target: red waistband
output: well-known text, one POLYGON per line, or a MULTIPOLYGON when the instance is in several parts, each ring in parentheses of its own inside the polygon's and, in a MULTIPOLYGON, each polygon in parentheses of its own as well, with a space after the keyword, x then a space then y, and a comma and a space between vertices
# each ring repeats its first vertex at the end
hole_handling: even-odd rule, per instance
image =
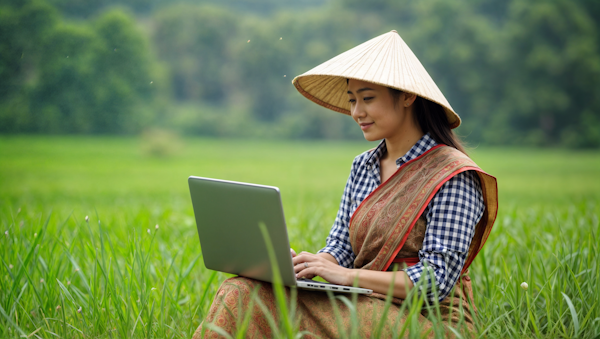
POLYGON ((420 261, 419 257, 407 257, 405 258, 394 258, 392 262, 395 263, 400 264, 405 263, 407 267, 413 266, 420 262, 420 261))

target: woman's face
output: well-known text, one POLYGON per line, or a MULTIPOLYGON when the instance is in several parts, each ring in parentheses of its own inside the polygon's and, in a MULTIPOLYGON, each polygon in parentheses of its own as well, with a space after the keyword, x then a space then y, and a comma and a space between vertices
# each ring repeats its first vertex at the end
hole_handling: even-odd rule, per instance
POLYGON ((365 139, 369 141, 374 141, 384 139, 394 139, 400 137, 406 128, 410 128, 413 123, 412 112, 410 106, 414 100, 415 96, 410 94, 402 93, 397 104, 387 87, 382 86, 367 82, 358 80, 350 79, 348 83, 348 96, 351 107, 351 115, 358 124, 363 132, 365 139))

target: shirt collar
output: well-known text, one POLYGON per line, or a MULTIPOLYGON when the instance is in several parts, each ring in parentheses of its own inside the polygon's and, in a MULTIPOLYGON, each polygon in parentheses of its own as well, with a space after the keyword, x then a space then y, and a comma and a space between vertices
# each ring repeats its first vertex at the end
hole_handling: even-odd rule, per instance
MULTIPOLYGON (((397 159, 396 160, 396 165, 399 167, 405 163, 410 161, 418 157, 437 145, 437 142, 431 137, 429 133, 427 133, 417 141, 405 155, 397 159)), ((367 164, 371 166, 378 164, 380 159, 387 151, 385 140, 384 138, 377 147, 373 151, 367 160, 367 164)))

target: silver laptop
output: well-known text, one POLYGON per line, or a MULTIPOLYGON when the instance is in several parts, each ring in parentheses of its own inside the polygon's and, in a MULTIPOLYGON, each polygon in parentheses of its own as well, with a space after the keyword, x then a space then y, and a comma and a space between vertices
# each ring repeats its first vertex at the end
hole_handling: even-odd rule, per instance
POLYGON ((262 223, 266 226, 274 249, 282 280, 285 286, 296 286, 304 289, 350 293, 371 294, 373 290, 319 282, 307 279, 296 279, 294 271, 279 189, 276 187, 190 176, 188 180, 193 207, 205 265, 209 269, 230 273, 272 283, 273 275, 266 245, 258 224, 262 223))

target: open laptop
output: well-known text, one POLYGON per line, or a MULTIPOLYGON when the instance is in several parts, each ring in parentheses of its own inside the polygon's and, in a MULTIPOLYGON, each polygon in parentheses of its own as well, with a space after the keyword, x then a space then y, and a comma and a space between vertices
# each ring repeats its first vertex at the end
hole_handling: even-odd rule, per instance
POLYGON ((260 222, 265 224, 272 242, 283 284, 287 286, 296 286, 304 289, 350 293, 371 294, 373 290, 319 282, 307 279, 295 279, 288 236, 281 201, 279 189, 276 187, 190 176, 188 180, 193 207, 205 265, 209 269, 230 273, 272 283, 273 276, 266 244, 259 227, 260 222))

